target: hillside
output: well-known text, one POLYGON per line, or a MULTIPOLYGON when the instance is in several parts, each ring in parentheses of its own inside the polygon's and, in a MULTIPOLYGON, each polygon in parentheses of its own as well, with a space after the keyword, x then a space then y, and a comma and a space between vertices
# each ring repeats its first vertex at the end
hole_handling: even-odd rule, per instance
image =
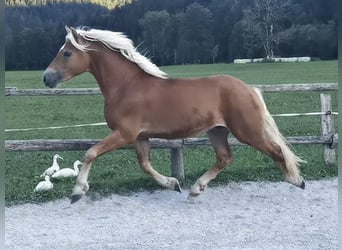
POLYGON ((109 9, 113 9, 117 7, 119 7, 132 2, 132 0, 5 0, 6 6, 40 6, 49 4, 64 3, 81 3, 79 4, 86 3, 91 3, 100 5, 108 8, 109 9))

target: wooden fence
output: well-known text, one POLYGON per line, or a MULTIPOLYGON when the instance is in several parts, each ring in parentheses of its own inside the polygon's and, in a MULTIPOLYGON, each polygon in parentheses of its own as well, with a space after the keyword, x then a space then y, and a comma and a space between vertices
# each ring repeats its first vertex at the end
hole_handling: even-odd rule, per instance
MULTIPOLYGON (((336 160, 335 148, 338 143, 338 136, 335 132, 331 103, 331 98, 329 94, 320 94, 321 108, 321 134, 317 136, 306 136, 286 137, 291 144, 323 144, 323 153, 324 159, 327 165, 334 164, 336 160)), ((62 151, 75 150, 86 150, 101 140, 87 139, 46 139, 42 140, 5 140, 5 151, 41 151, 58 150, 62 151)), ((208 138, 189 138, 187 139, 172 140, 154 139, 150 139, 152 148, 169 148, 171 151, 171 163, 172 175, 179 179, 184 179, 183 156, 183 147, 190 145, 210 145, 208 138)), ((101 95, 99 88, 50 89, 27 89, 5 88, 5 96, 24 96, 69 95, 101 95)), ((321 83, 319 84, 292 84, 270 85, 253 85, 259 88, 264 92, 277 92, 320 91, 337 91, 339 86, 335 83, 321 83)), ((237 146, 246 145, 241 143, 234 138, 228 138, 230 145, 237 146)), ((122 149, 133 148, 132 145, 122 149)))

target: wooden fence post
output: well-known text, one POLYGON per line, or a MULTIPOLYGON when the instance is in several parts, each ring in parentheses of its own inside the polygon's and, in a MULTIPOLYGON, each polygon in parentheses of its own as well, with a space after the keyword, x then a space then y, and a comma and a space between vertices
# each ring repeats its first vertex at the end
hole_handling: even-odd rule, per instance
MULTIPOLYGON (((321 118, 321 133, 322 137, 327 137, 331 138, 332 141, 334 136, 335 131, 334 126, 334 119, 332 113, 331 100, 331 96, 328 94, 320 94, 321 108, 322 113, 321 118)), ((336 153, 331 140, 331 143, 327 144, 323 144, 323 154, 324 160, 325 162, 328 166, 336 163, 336 153)))
POLYGON ((176 148, 171 148, 171 168, 172 172, 171 175, 180 181, 184 180, 185 178, 184 170, 183 155, 183 147, 178 147, 176 148))

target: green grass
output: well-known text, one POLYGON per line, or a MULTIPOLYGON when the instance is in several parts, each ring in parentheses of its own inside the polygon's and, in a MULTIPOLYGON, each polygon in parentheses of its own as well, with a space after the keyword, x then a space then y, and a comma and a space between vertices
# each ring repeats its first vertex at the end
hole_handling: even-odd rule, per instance
POLYGON ((219 74, 230 74, 250 84, 271 84, 294 83, 308 83, 331 82, 337 82, 338 77, 337 66, 337 61, 315 61, 308 63, 303 62, 293 63, 263 63, 241 64, 226 64, 204 65, 185 65, 181 67, 177 66, 172 66, 161 68, 174 77, 191 77, 195 76, 198 77, 219 74))
MULTIPOLYGON (((270 84, 293 83, 310 83, 333 82, 337 82, 338 76, 337 65, 337 61, 315 61, 307 63, 306 62, 290 63, 264 63, 242 64, 225 64, 203 65, 193 65, 171 66, 161 67, 169 76, 177 78, 180 77, 198 77, 219 74, 230 74, 250 84, 270 84)), ((42 80, 42 75, 43 71, 7 71, 5 74, 5 87, 31 88, 44 88, 42 80)), ((64 88, 89 87, 97 87, 94 77, 88 73, 85 73, 60 86, 64 88)))
MULTIPOLYGON (((100 122, 104 121, 103 114, 103 96, 80 96, 76 97, 65 96, 61 97, 5 97, 5 116, 6 128, 21 128, 55 126, 100 122)), ((266 63, 241 65, 227 64, 170 66, 162 68, 172 77, 189 77, 219 74, 231 74, 251 84, 309 83, 320 82, 338 82, 337 61, 318 61, 307 63, 266 63)), ((51 164, 53 153, 59 153, 66 159, 60 163, 62 167, 71 167, 74 160, 83 158, 84 151, 67 151, 63 152, 6 152, 6 206, 24 202, 41 202, 63 197, 69 195, 74 185, 74 180, 55 181, 55 190, 45 193, 33 193, 34 186, 40 181, 39 175, 51 164)), ((141 190, 154 190, 160 188, 154 181, 139 169, 134 150, 119 150, 103 155, 97 159, 89 175, 90 188, 88 195, 100 194, 105 195, 115 192, 127 192, 141 190)), ((264 155, 248 147, 233 147, 235 161, 214 180, 211 185, 223 184, 232 181, 259 181, 263 180, 276 181, 283 180, 280 172, 275 163, 264 155)), ((311 92, 304 93, 265 93, 265 100, 271 113, 291 113, 320 111, 319 93, 311 92)), ((104 126, 93 127, 18 132, 6 132, 6 139, 32 139, 103 138, 111 131, 104 126)), ((337 175, 337 166, 326 167, 323 160, 321 145, 294 146, 298 155, 309 162, 301 167, 301 171, 306 179, 319 179, 337 175)), ((214 163, 215 159, 213 151, 210 147, 186 147, 184 151, 185 171, 186 179, 183 185, 189 186, 214 163)), ((289 118, 275 118, 280 129, 286 136, 307 135, 320 135, 319 117, 291 117, 289 118)), ((22 88, 44 88, 41 79, 42 71, 23 71, 21 72, 6 72, 6 86, 22 88)), ((165 175, 170 175, 170 167, 169 150, 153 150, 152 157, 152 163, 156 169, 165 175)), ((62 84, 61 87, 97 87, 94 78, 88 73, 75 78, 70 82, 62 84)), ((332 91, 333 110, 337 111, 337 93, 332 91)))

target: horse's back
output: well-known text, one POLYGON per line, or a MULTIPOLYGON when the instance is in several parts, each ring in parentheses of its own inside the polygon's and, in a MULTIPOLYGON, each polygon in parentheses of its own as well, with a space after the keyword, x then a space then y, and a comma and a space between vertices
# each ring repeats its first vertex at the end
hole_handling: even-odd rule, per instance
POLYGON ((254 106, 258 106, 261 104, 257 94, 252 87, 248 85, 239 79, 229 75, 215 75, 217 76, 212 76, 200 78, 174 79, 166 80, 166 82, 170 81, 170 84, 166 84, 166 95, 173 99, 178 101, 182 100, 187 103, 201 107, 205 110, 207 109, 213 110, 218 109, 226 113, 230 113, 231 111, 243 109, 254 106))

